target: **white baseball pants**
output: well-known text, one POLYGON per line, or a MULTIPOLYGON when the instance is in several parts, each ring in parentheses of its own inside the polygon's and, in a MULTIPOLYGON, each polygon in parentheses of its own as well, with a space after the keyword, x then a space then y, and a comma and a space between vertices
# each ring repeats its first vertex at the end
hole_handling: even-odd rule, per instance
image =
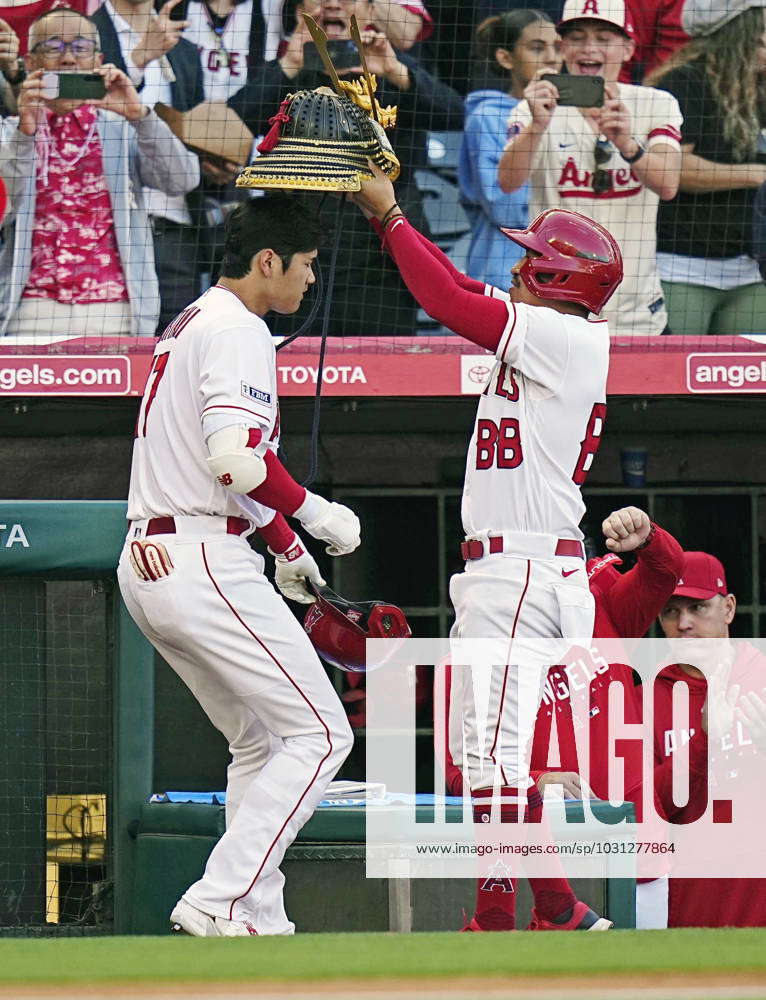
POLYGON ((461 656, 453 650, 449 729, 450 750, 456 765, 467 772, 472 791, 502 786, 524 790, 530 786, 529 767, 534 726, 549 665, 540 655, 541 649, 533 644, 525 650, 523 639, 591 639, 594 620, 594 602, 589 590, 584 561, 573 557, 535 557, 536 545, 529 543, 529 557, 497 553, 466 563, 466 571, 451 577, 450 592, 456 615, 451 639, 491 639, 494 656, 483 689, 471 668, 458 668, 461 656))
POLYGON ((133 522, 119 563, 118 578, 125 604, 142 632, 191 690, 214 725, 227 737, 232 756, 227 783, 227 831, 211 853, 203 877, 188 889, 183 897, 204 912, 227 919, 248 920, 263 934, 292 934, 294 927, 285 914, 282 896, 284 879, 279 869, 285 851, 316 807, 351 748, 353 738, 345 712, 309 640, 283 600, 263 574, 263 561, 240 536, 226 534, 226 517, 175 517, 176 534, 152 535, 146 542, 163 544, 171 565, 166 576, 142 580, 131 565, 129 548, 137 533, 144 538, 145 522, 133 522))

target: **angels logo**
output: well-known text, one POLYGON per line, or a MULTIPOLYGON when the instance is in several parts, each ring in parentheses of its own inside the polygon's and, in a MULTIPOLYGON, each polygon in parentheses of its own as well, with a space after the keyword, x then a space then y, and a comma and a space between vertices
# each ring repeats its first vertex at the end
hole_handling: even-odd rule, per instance
POLYGON ((347 618, 353 622, 357 623, 363 618, 362 613, 353 609, 349 609, 346 613, 347 618))
POLYGON ((480 887, 480 891, 493 892, 497 891, 506 892, 514 892, 514 886, 511 878, 488 877, 484 881, 480 887))
POLYGON ((317 604, 313 604, 308 610, 304 619, 304 628, 306 632, 310 634, 313 628, 322 617, 324 616, 317 604))

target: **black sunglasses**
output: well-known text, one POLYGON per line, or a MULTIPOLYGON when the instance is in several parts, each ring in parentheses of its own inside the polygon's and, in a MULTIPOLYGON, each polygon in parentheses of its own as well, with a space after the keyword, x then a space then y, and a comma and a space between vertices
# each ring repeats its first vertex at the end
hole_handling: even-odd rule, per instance
POLYGON ((610 161, 614 150, 612 143, 606 138, 599 136, 596 141, 594 151, 594 157, 596 168, 593 175, 592 182, 592 188, 595 194, 603 194, 613 189, 613 179, 610 171, 603 169, 603 165, 610 161))

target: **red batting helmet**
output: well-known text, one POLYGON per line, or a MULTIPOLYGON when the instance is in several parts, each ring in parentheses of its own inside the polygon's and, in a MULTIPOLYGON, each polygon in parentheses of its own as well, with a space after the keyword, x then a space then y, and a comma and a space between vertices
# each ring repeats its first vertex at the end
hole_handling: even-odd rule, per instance
POLYGON ((323 660, 347 672, 366 672, 366 638, 410 638, 411 631, 403 611, 397 607, 376 601, 354 603, 344 599, 326 587, 319 588, 311 584, 317 599, 307 610, 304 620, 304 628, 316 650, 323 660))
POLYGON ((609 232, 598 223, 578 213, 562 209, 551 209, 540 214, 526 230, 500 229, 503 234, 532 253, 522 263, 518 271, 519 276, 529 290, 542 299, 565 301, 580 304, 594 314, 601 311, 623 278, 622 256, 618 244, 609 232))

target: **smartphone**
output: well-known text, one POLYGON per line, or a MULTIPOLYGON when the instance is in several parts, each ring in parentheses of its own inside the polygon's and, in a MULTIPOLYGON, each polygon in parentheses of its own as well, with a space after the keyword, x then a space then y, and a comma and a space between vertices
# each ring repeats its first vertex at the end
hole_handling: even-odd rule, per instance
POLYGON ((557 103, 560 106, 589 107, 601 107, 604 103, 604 79, 599 76, 586 76, 563 74, 543 74, 542 79, 551 82, 557 88, 559 95, 557 103))
POLYGON ((43 98, 50 99, 99 100, 105 96, 106 90, 103 76, 97 73, 75 72, 43 73, 43 98))
MULTIPOLYGON (((351 39, 345 40, 332 39, 327 41, 327 51, 336 69, 340 71, 360 66, 361 62, 359 54, 355 44, 351 39)), ((306 42, 303 49, 304 63, 304 69, 324 72, 324 67, 320 58, 319 52, 313 42, 306 42)))

